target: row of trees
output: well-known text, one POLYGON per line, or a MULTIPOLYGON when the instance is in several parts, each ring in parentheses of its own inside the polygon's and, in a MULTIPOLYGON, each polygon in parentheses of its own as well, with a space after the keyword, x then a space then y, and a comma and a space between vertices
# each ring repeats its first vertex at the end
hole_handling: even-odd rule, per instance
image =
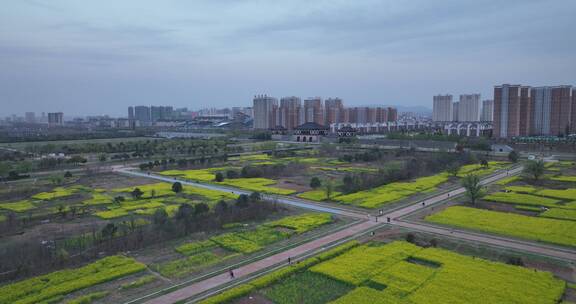
POLYGON ((232 148, 232 151, 227 150, 227 141, 218 139, 173 139, 169 140, 157 139, 146 139, 144 140, 112 141, 104 142, 58 143, 32 144, 24 148, 26 152, 41 154, 54 153, 76 154, 87 153, 136 153, 136 155, 151 154, 169 154, 208 155, 225 152, 233 152, 237 148, 232 148))
MULTIPOLYGON (((472 205, 475 205, 478 199, 480 199, 485 193, 482 186, 480 182, 480 179, 477 175, 471 174, 464 177, 461 182, 462 185, 466 190, 465 194, 468 199, 472 205)), ((545 163, 541 160, 530 160, 524 165, 523 174, 527 177, 534 182, 538 182, 545 173, 545 163)))
MULTIPOLYGON (((162 208, 157 209, 151 218, 151 224, 143 225, 134 217, 120 221, 111 221, 100 227, 94 226, 88 231, 83 231, 71 238, 40 242, 29 240, 17 241, 6 245, 0 253, 0 275, 0 282, 54 270, 99 258, 103 255, 111 255, 130 250, 136 250, 150 246, 159 244, 194 233, 220 229, 224 224, 244 221, 261 220, 279 211, 278 207, 272 203, 263 201, 261 195, 257 193, 249 195, 241 195, 234 201, 219 201, 211 211, 207 203, 187 204, 181 204, 173 218, 162 208)), ((181 192, 181 183, 174 183, 172 191, 181 192)), ((133 193, 142 192, 135 189, 133 193)))

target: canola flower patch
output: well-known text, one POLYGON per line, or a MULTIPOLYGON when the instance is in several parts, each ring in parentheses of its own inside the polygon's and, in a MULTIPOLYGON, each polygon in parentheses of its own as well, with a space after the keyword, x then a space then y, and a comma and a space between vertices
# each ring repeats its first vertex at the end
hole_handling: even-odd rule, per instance
POLYGON ((483 200, 492 201, 502 203, 537 206, 554 207, 561 207, 560 200, 556 199, 539 196, 535 195, 518 193, 512 192, 496 192, 483 197, 483 200))
POLYGON ((528 194, 537 192, 538 190, 538 189, 531 186, 508 186, 504 189, 514 192, 521 193, 528 193, 528 194))
POLYGON ((318 227, 332 222, 332 215, 325 213, 305 213, 305 214, 286 217, 272 222, 266 223, 265 226, 272 227, 282 227, 291 229, 299 233, 303 233, 310 230, 314 229, 318 227))
POLYGON ((407 304, 428 304, 461 303, 479 304, 490 303, 535 304, 554 304, 559 302, 566 287, 566 283, 556 278, 550 273, 462 255, 446 250, 435 248, 424 248, 402 241, 388 244, 372 244, 346 247, 326 257, 315 256, 293 266, 284 268, 199 302, 203 304, 228 303, 252 293, 260 294, 275 303, 305 303, 360 304, 384 303, 407 304))
POLYGON ((576 188, 570 188, 568 189, 561 190, 551 189, 547 189, 541 190, 536 193, 538 195, 562 199, 573 200, 576 198, 576 188))
POLYGON ((526 239, 551 243, 568 246, 576 246, 576 222, 571 221, 529 216, 458 206, 453 206, 435 214, 426 217, 426 221, 446 225, 460 227, 526 239))
POLYGON ((30 210, 37 208, 36 207, 34 203, 28 200, 24 200, 15 202, 7 203, 0 203, 0 209, 11 210, 9 211, 20 212, 24 212, 30 210))
POLYGON ((160 264, 156 266, 157 271, 161 273, 163 276, 172 277, 181 277, 190 273, 201 269, 218 263, 224 259, 211 252, 205 251, 207 252, 202 252, 180 259, 175 260, 160 264))
POLYGON ((377 208, 383 205, 406 198, 417 193, 433 191, 441 184, 448 181, 449 177, 447 173, 442 173, 432 176, 422 177, 410 182, 396 182, 392 183, 372 189, 339 196, 335 197, 335 200, 345 204, 349 204, 367 208, 377 208))
POLYGON ((265 178, 238 178, 236 179, 226 179, 219 184, 223 184, 242 189, 257 192, 275 194, 284 195, 288 195, 293 193, 296 191, 289 189, 285 189, 274 187, 269 186, 277 183, 276 181, 271 179, 265 178))
MULTIPOLYGON (((305 192, 304 192, 297 195, 297 197, 299 197, 305 199, 316 201, 324 201, 328 199, 326 196, 326 192, 323 190, 313 190, 305 192)), ((338 196, 342 194, 341 193, 336 191, 332 193, 331 197, 333 198, 338 196)))
POLYGON ((558 176, 554 176, 550 177, 551 180, 567 182, 576 182, 576 176, 569 176, 562 175, 558 176))
POLYGON ((563 209, 557 208, 551 208, 540 214, 539 216, 543 217, 559 219, 576 221, 576 210, 563 209))
POLYGON ((77 188, 72 187, 68 188, 61 187, 57 187, 52 190, 53 191, 39 193, 32 196, 33 199, 44 200, 49 200, 61 198, 73 195, 74 194, 82 188, 75 187, 77 188))
POLYGON ((465 165, 460 168, 457 176, 463 177, 469 174, 482 175, 487 175, 504 168, 511 164, 507 162, 489 161, 487 168, 479 164, 475 164, 465 165))
POLYGON ((134 259, 122 256, 111 256, 99 260, 95 262, 79 268, 63 270, 21 281, 0 287, 0 303, 5 304, 19 304, 38 303, 56 297, 66 295, 75 291, 119 278, 130 274, 142 271, 146 268, 144 264, 135 261, 134 259))

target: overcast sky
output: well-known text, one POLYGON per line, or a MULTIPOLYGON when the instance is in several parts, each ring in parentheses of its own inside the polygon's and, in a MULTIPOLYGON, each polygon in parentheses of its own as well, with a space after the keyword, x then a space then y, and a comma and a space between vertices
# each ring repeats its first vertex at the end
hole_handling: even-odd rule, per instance
POLYGON ((278 1, 186 0, 108 0, 88 1, 66 0, 0 0, 0 116, 15 113, 22 116, 25 111, 64 111, 65 115, 92 114, 126 115, 128 105, 170 105, 195 109, 205 107, 250 106, 253 95, 263 93, 275 96, 340 96, 347 105, 381 104, 431 107, 433 94, 481 93, 484 99, 491 99, 494 85, 504 83, 539 85, 576 84, 576 0, 543 1, 521 0, 320 1, 306 0, 278 1))

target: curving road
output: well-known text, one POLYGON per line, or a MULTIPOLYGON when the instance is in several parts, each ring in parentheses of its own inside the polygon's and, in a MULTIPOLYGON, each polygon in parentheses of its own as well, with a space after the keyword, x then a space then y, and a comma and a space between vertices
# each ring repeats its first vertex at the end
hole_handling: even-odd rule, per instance
MULTIPOLYGON (((391 211, 382 215, 380 221, 368 213, 321 205, 315 202, 290 197, 265 195, 265 198, 287 205, 365 220, 360 223, 288 250, 241 267, 235 270, 236 279, 242 279, 275 265, 285 263, 288 257, 300 256, 323 248, 328 245, 386 225, 390 225, 468 241, 509 249, 566 260, 576 261, 576 251, 564 248, 490 235, 472 232, 455 228, 451 229, 419 223, 405 221, 403 218, 415 212, 465 192, 464 188, 460 187, 391 211)), ((229 274, 224 273, 154 298, 145 303, 152 304, 167 304, 193 297, 210 290, 214 290, 230 282, 229 274)), ((134 176, 145 177, 167 182, 180 182, 187 185, 239 194, 251 194, 247 191, 213 184, 192 182, 175 178, 133 171, 128 168, 119 168, 114 169, 120 173, 134 176)), ((521 172, 522 167, 518 167, 492 175, 482 180, 481 184, 486 185, 521 172)))

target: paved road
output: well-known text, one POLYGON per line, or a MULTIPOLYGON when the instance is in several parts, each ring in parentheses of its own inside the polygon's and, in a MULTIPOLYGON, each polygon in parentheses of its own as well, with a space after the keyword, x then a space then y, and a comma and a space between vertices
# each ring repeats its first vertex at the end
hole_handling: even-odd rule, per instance
MULTIPOLYGON (((241 278, 287 260, 288 256, 298 256, 318 249, 330 243, 350 237, 358 233, 386 225, 398 226, 413 230, 436 234, 451 238, 455 238, 505 248, 569 260, 576 261, 576 251, 540 244, 477 233, 456 229, 450 229, 418 223, 407 222, 401 218, 421 209, 441 202, 449 198, 464 193, 464 188, 458 188, 390 212, 383 215, 381 220, 376 223, 375 218, 365 213, 347 210, 341 208, 321 206, 314 202, 298 199, 277 196, 266 196, 266 198, 275 199, 280 203, 303 208, 356 218, 369 220, 294 248, 247 265, 235 270, 236 278, 241 278), (386 224, 386 218, 390 218, 390 222, 386 224)), ((150 304, 169 303, 192 297, 208 290, 216 288, 230 281, 229 275, 225 273, 196 283, 146 302, 150 304)), ((135 176, 146 177, 168 182, 180 181, 181 183, 204 188, 241 194, 247 194, 251 192, 210 184, 204 184, 179 180, 174 178, 138 172, 123 168, 116 168, 117 172, 135 176)), ((482 180, 482 184, 488 184, 518 173, 522 170, 522 166, 496 174, 482 180)))
MULTIPOLYGON (((281 196, 267 195, 262 195, 267 199, 274 200, 280 203, 301 208, 351 217, 359 219, 367 219, 369 215, 365 213, 347 210, 342 208, 325 206, 315 203, 300 199, 281 196)), ((134 176, 150 178, 171 183, 175 182, 179 182, 183 184, 207 189, 214 190, 237 194, 250 194, 252 191, 248 191, 224 186, 186 181, 172 177, 150 174, 134 171, 116 166, 115 171, 120 173, 134 176)))

